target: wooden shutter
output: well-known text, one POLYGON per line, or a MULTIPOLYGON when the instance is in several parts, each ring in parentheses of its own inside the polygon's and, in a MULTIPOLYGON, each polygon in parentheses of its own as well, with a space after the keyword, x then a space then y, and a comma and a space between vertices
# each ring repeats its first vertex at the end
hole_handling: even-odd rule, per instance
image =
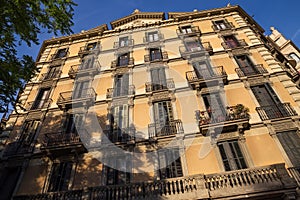
POLYGON ((286 132, 278 133, 277 136, 281 144, 284 149, 290 160, 294 166, 299 166, 300 164, 300 138, 296 131, 290 131, 286 132))

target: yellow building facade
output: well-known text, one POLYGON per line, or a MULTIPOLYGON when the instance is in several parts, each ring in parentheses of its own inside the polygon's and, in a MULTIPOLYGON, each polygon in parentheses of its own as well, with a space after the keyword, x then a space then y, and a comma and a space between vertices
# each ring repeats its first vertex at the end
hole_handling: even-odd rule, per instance
POLYGON ((104 25, 76 34, 44 41, 36 62, 39 72, 26 86, 20 97, 24 109, 12 113, 6 123, 6 130, 10 134, 1 158, 1 197, 17 199, 297 199, 300 176, 299 98, 297 84, 299 76, 292 62, 263 35, 264 30, 239 6, 229 6, 210 10, 178 13, 148 12, 135 11, 130 15, 112 22, 111 29, 104 25))

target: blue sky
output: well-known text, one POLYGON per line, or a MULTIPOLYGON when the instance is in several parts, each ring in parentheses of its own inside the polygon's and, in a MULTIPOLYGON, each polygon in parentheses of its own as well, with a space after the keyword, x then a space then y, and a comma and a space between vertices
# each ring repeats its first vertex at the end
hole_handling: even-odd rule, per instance
MULTIPOLYGON (((200 10, 211 9, 225 6, 229 3, 232 5, 240 5, 250 16, 254 16, 254 18, 265 30, 267 35, 270 33, 269 28, 273 26, 283 33, 287 38, 293 40, 298 47, 300 47, 300 14, 299 9, 300 5, 300 1, 292 0, 284 0, 286 1, 278 0, 108 0, 110 1, 102 0, 74 0, 78 5, 75 9, 75 15, 73 20, 75 24, 73 28, 74 33, 89 29, 105 23, 109 25, 111 21, 121 18, 132 13, 136 8, 142 11, 170 12, 179 11, 192 11, 195 9, 200 10)), ((20 49, 20 53, 31 54, 35 59, 39 51, 40 45, 29 48, 24 45, 20 49)), ((53 34, 40 34, 40 44, 44 40, 53 37, 53 34)))

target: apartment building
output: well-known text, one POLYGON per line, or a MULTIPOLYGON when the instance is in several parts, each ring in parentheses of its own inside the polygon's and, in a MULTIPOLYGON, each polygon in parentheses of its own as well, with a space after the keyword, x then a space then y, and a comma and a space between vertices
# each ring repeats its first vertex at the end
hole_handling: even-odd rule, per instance
POLYGON ((262 27, 249 16, 240 6, 230 6, 203 11, 181 12, 144 12, 136 10, 131 14, 110 23, 111 29, 105 24, 90 30, 68 36, 50 39, 43 42, 36 62, 39 72, 26 86, 20 97, 24 109, 12 113, 6 120, 6 133, 10 133, 1 156, 0 196, 5 199, 201 199, 299 199, 298 188, 300 184, 299 90, 297 82, 300 78, 293 62, 265 35, 262 27))

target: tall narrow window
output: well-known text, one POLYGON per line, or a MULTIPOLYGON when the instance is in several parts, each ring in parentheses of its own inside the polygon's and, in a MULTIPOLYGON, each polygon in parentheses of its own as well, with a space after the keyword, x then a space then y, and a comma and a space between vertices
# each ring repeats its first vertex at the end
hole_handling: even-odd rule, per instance
POLYGON ((32 110, 35 109, 39 109, 43 108, 45 104, 48 100, 50 93, 50 88, 41 88, 39 91, 37 96, 31 108, 32 110))
POLYGON ((83 121, 83 115, 81 114, 68 114, 66 118, 66 120, 64 124, 64 134, 65 132, 66 136, 77 135, 78 133, 78 128, 79 130, 81 126, 83 121))
POLYGON ((124 47, 129 45, 129 40, 128 36, 124 37, 121 37, 119 40, 119 45, 120 47, 124 47))
POLYGON ((83 59, 80 69, 82 70, 85 69, 90 69, 94 67, 95 57, 93 56, 88 56, 83 59))
POLYGON ((253 75, 258 73, 258 71, 256 67, 254 65, 250 59, 247 55, 239 55, 234 57, 239 66, 239 67, 246 76, 249 75, 253 75))
POLYGON ((247 168, 246 161, 245 163, 244 157, 238 143, 238 141, 224 141, 226 142, 222 142, 218 143, 219 150, 221 155, 224 167, 226 171, 236 170, 241 169, 247 168))
POLYGON ((159 101, 161 102, 156 102, 153 104, 154 112, 154 116, 155 126, 154 128, 156 136, 165 136, 177 133, 175 124, 173 123, 174 119, 173 113, 172 106, 170 101, 159 101))
POLYGON ((33 143, 38 127, 40 123, 40 121, 34 120, 32 121, 26 121, 23 126, 21 135, 19 139, 20 144, 29 146, 33 143))
POLYGON ((64 49, 59 49, 56 54, 54 58, 56 59, 66 57, 67 53, 67 48, 62 48, 64 49))
POLYGON ((160 169, 159 168, 159 173, 160 179, 172 178, 179 177, 183 176, 180 154, 178 149, 166 149, 166 150, 158 152, 158 158, 160 169))
POLYGON ((124 53, 126 54, 123 54, 118 57, 118 66, 127 66, 129 63, 129 53, 124 53))
POLYGON ((150 59, 151 61, 160 60, 162 59, 162 54, 160 49, 158 48, 151 48, 150 51, 150 59))
POLYGON ((118 74, 120 75, 116 75, 114 81, 114 89, 113 96, 115 97, 120 96, 124 96, 129 94, 129 74, 118 74))
POLYGON ((222 30, 230 28, 230 25, 224 20, 217 20, 219 21, 214 21, 214 27, 218 30, 222 30))
POLYGON ((60 70, 60 66, 51 66, 48 71, 44 78, 44 80, 52 79, 53 78, 57 78, 60 70))
POLYGON ((70 181, 72 168, 72 163, 70 162, 63 162, 59 163, 54 163, 52 166, 49 182, 48 192, 64 191, 68 190, 68 186, 70 181))
POLYGON ((212 68, 209 64, 210 63, 204 62, 195 62, 192 64, 195 72, 198 78, 203 79, 208 79, 215 76, 214 72, 212 68))
POLYGON ((281 144, 288 156, 290 160, 294 166, 300 166, 300 137, 297 132, 298 131, 290 131, 286 132, 282 132, 277 134, 277 136, 281 144))
POLYGON ((131 172, 130 174, 131 168, 132 168, 130 159, 122 158, 113 158, 109 161, 112 167, 113 166, 115 167, 113 168, 106 166, 104 168, 104 178, 106 175, 106 183, 104 184, 109 185, 126 184, 130 183, 130 178, 131 172))
POLYGON ((127 141, 128 138, 129 140, 128 129, 129 124, 128 109, 128 105, 119 105, 121 106, 117 106, 113 107, 112 112, 111 120, 112 130, 109 136, 109 139, 113 142, 118 142, 127 141))
POLYGON ((235 48, 240 46, 240 45, 237 39, 232 35, 226 35, 228 36, 224 36, 224 38, 226 45, 230 48, 235 48))
POLYGON ((184 26, 180 27, 181 33, 188 34, 188 33, 192 33, 193 32, 192 29, 191 25, 186 25, 188 26, 184 26))
POLYGON ((225 121, 226 117, 226 113, 225 108, 221 99, 220 95, 217 93, 210 93, 212 94, 207 94, 203 95, 203 98, 206 109, 208 114, 211 119, 211 122, 216 123, 225 121))
POLYGON ((76 99, 85 98, 87 97, 90 84, 90 81, 80 81, 82 82, 77 82, 75 86, 75 90, 73 92, 73 98, 76 99))
POLYGON ((160 90, 165 89, 167 88, 166 77, 165 73, 165 69, 163 68, 153 68, 153 70, 152 68, 150 72, 151 74, 151 79, 152 91, 160 90))
POLYGON ((150 42, 158 41, 159 40, 159 36, 157 31, 153 31, 153 32, 146 33, 147 41, 150 42))

